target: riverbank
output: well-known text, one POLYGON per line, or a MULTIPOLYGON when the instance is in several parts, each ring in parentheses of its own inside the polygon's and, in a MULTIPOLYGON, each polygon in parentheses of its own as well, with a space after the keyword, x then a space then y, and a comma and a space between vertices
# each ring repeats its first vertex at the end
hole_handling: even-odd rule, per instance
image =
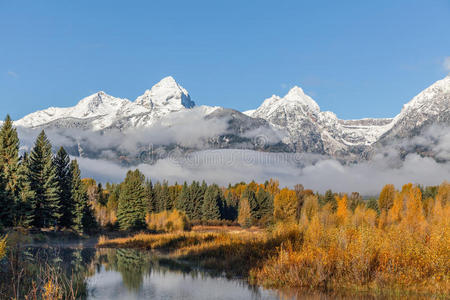
POLYGON ((112 239, 101 238, 97 246, 103 248, 130 248, 163 251, 169 258, 189 262, 208 269, 231 276, 240 276, 247 279, 250 283, 277 289, 299 289, 311 291, 324 291, 352 295, 364 294, 391 297, 422 297, 449 298, 449 262, 444 260, 448 252, 443 244, 440 252, 435 252, 433 262, 427 252, 417 253, 420 241, 410 239, 411 235, 404 231, 398 233, 381 231, 368 231, 366 226, 358 230, 349 225, 346 230, 332 231, 316 228, 312 226, 287 225, 281 226, 271 231, 222 230, 203 232, 199 231, 164 234, 137 234, 128 238, 112 239), (390 241, 393 248, 400 240, 407 242, 406 247, 412 247, 409 251, 397 252, 387 246, 390 241), (417 273, 423 278, 410 276, 417 273), (422 257, 420 261, 413 261, 418 259, 418 254, 422 257), (404 278, 405 274, 410 274, 409 278, 404 278), (394 266, 398 269, 388 269, 394 266))

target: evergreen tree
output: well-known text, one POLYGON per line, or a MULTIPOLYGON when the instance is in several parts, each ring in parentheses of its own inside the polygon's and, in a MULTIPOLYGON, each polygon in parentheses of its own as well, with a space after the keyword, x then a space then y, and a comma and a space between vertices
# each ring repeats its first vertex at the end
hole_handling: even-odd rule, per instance
POLYGON ((175 185, 169 186, 169 199, 167 207, 168 210, 173 210, 171 209, 175 208, 176 202, 181 191, 181 186, 177 183, 173 184, 175 185))
POLYGON ((221 209, 223 200, 222 197, 222 193, 220 189, 217 185, 211 185, 206 189, 202 206, 202 220, 219 220, 221 217, 221 209))
POLYGON ((71 221, 75 230, 80 234, 84 233, 88 233, 92 231, 96 228, 96 223, 94 215, 91 207, 89 203, 85 185, 82 182, 80 174, 80 170, 77 161, 73 160, 70 164, 71 192, 71 201, 74 207, 73 212, 73 217, 71 221))
POLYGON ((324 196, 319 198, 319 204, 322 206, 327 205, 325 204, 330 203, 333 211, 336 211, 337 207, 337 203, 336 201, 335 194, 331 191, 333 190, 327 190, 324 196))
POLYGON ((206 191, 207 186, 205 182, 203 182, 201 186, 199 183, 194 181, 191 186, 190 189, 190 198, 188 203, 188 209, 190 209, 186 212, 188 216, 191 220, 200 220, 202 217, 202 211, 204 195, 206 191), (191 217, 189 216, 189 212, 191 213, 191 217))
POLYGON ((19 141, 16 129, 13 127, 13 123, 9 115, 7 115, 5 120, 0 129, 0 174, 1 174, 4 187, 2 195, 0 199, 0 218, 5 226, 10 226, 14 225, 13 223, 15 212, 14 212, 18 195, 18 189, 17 187, 18 183, 17 172, 19 165, 19 141))
POLYGON ((61 208, 60 212, 61 216, 58 221, 58 225, 65 227, 70 227, 72 224, 74 204, 71 198, 71 182, 72 180, 71 175, 70 164, 70 160, 69 156, 62 146, 57 153, 54 159, 54 164, 56 169, 57 179, 59 189, 60 207, 61 208))
POLYGON ((107 197, 103 188, 102 183, 98 183, 97 187, 98 195, 98 201, 100 205, 105 206, 106 206, 107 202, 107 197))
POLYGON ((263 188, 259 188, 255 196, 258 204, 259 210, 259 219, 264 220, 264 223, 270 222, 270 220, 273 215, 273 211, 274 207, 273 202, 273 198, 271 194, 264 189, 263 188))
MULTIPOLYGON (((175 203, 175 208, 180 211, 187 212, 187 203, 189 200, 189 187, 185 181, 178 196, 175 203)), ((190 217, 189 214, 188 217, 190 217)))
POLYGON ((2 230, 5 225, 3 225, 2 219, 5 218, 5 214, 7 213, 6 209, 4 212, 4 206, 2 206, 9 202, 7 202, 6 190, 5 189, 6 186, 4 178, 2 174, 0 172, 0 231, 2 230))
POLYGON ((166 211, 172 209, 172 206, 170 202, 170 194, 169 190, 168 183, 167 181, 164 181, 161 188, 159 196, 159 211, 166 211))
POLYGON ((57 221, 60 217, 60 205, 59 190, 56 171, 52 158, 51 145, 46 136, 44 131, 42 131, 37 138, 33 149, 30 155, 30 162, 29 166, 31 179, 31 188, 35 195, 35 208, 33 225, 39 228, 56 225, 57 221))
POLYGON ((30 226, 34 218, 35 202, 35 193, 31 187, 31 176, 29 166, 29 159, 27 153, 23 154, 18 170, 18 189, 19 193, 17 201, 16 210, 16 219, 15 223, 20 226, 25 227, 30 226))
POLYGON ((145 203, 146 195, 145 193, 144 176, 137 168, 135 171, 128 171, 127 175, 122 185, 121 192, 119 198, 119 202, 117 216, 120 228, 124 230, 144 228, 145 224, 146 207, 145 203))
POLYGON ((147 212, 152 213, 156 212, 156 205, 154 192, 153 185, 151 180, 147 180, 145 184, 145 192, 147 196, 146 198, 147 206, 147 212))

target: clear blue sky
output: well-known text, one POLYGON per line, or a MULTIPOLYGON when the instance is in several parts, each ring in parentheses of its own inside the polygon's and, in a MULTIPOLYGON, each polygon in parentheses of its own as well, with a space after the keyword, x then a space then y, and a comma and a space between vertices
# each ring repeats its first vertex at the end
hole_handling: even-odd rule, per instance
POLYGON ((299 85, 316 100, 323 110, 333 110, 340 118, 352 118, 393 116, 399 112, 403 104, 420 91, 449 72, 444 66, 444 59, 450 56, 450 0, 355 1, 89 1, 14 1, 0 0, 0 118, 9 112, 15 120, 36 110, 54 106, 73 106, 80 99, 101 89, 114 96, 134 99, 164 76, 171 75, 188 90, 196 104, 217 105, 244 110, 257 107, 266 98, 273 94, 284 95, 292 85, 299 85))

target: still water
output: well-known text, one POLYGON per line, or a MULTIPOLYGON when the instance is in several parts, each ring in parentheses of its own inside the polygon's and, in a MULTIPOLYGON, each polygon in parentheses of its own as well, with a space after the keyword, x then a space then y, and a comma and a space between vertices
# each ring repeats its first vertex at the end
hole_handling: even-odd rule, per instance
POLYGON ((114 249, 108 249, 104 255, 105 259, 98 266, 94 275, 87 278, 87 285, 88 299, 173 299, 196 299, 200 300, 227 299, 233 300, 244 299, 278 299, 275 292, 249 286, 244 281, 235 279, 228 279, 222 276, 214 276, 171 261, 163 260, 152 254, 132 250, 114 249))
POLYGON ((118 299, 122 300, 135 299, 196 299, 201 300, 228 299, 232 300, 247 299, 281 299, 277 292, 250 285, 243 280, 234 278, 230 279, 222 275, 208 273, 190 265, 163 258, 152 252, 127 249, 106 249, 84 248, 78 249, 59 247, 30 247, 21 252, 37 265, 47 263, 62 269, 65 273, 76 281, 75 285, 81 294, 83 299, 102 299, 109 300, 118 299))
MULTIPOLYGON (((99 299, 111 300, 118 299, 122 300, 145 299, 167 300, 176 299, 214 300, 225 299, 235 300, 246 299, 302 299, 313 300, 346 299, 392 299, 388 297, 369 295, 335 295, 327 293, 306 293, 299 291, 275 291, 249 285, 245 280, 234 278, 228 278, 221 274, 214 274, 200 269, 192 265, 167 259, 153 252, 127 249, 99 249, 78 245, 69 247, 65 246, 42 246, 22 247, 19 252, 21 264, 16 270, 23 270, 14 274, 24 272, 20 284, 20 289, 11 289, 12 284, 10 276, 4 273, 0 279, 0 299, 9 299, 13 298, 22 299, 29 291, 34 282, 46 282, 48 274, 44 266, 51 266, 50 270, 56 270, 59 278, 67 278, 73 288, 80 299, 99 299)), ((412 299, 426 299, 422 297, 408 297, 412 299)), ((0 265, 0 271, 6 265, 0 265)))

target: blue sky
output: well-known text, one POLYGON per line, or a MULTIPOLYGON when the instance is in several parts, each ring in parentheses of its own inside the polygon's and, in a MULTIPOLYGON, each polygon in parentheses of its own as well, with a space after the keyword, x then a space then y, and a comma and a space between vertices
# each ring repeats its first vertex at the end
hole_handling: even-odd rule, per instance
POLYGON ((390 117, 398 113, 402 105, 423 89, 450 72, 450 62, 446 68, 444 61, 450 54, 450 0, 416 1, 412 0, 384 1, 120 1, 0 1, 0 115, 10 114, 15 120, 33 111, 51 106, 73 106, 80 99, 101 89, 114 96, 134 99, 162 78, 170 74, 188 90, 196 104, 217 105, 243 110, 255 108, 266 98, 273 94, 284 95, 292 85, 299 85, 316 100, 323 110, 333 110, 340 118, 390 117))

